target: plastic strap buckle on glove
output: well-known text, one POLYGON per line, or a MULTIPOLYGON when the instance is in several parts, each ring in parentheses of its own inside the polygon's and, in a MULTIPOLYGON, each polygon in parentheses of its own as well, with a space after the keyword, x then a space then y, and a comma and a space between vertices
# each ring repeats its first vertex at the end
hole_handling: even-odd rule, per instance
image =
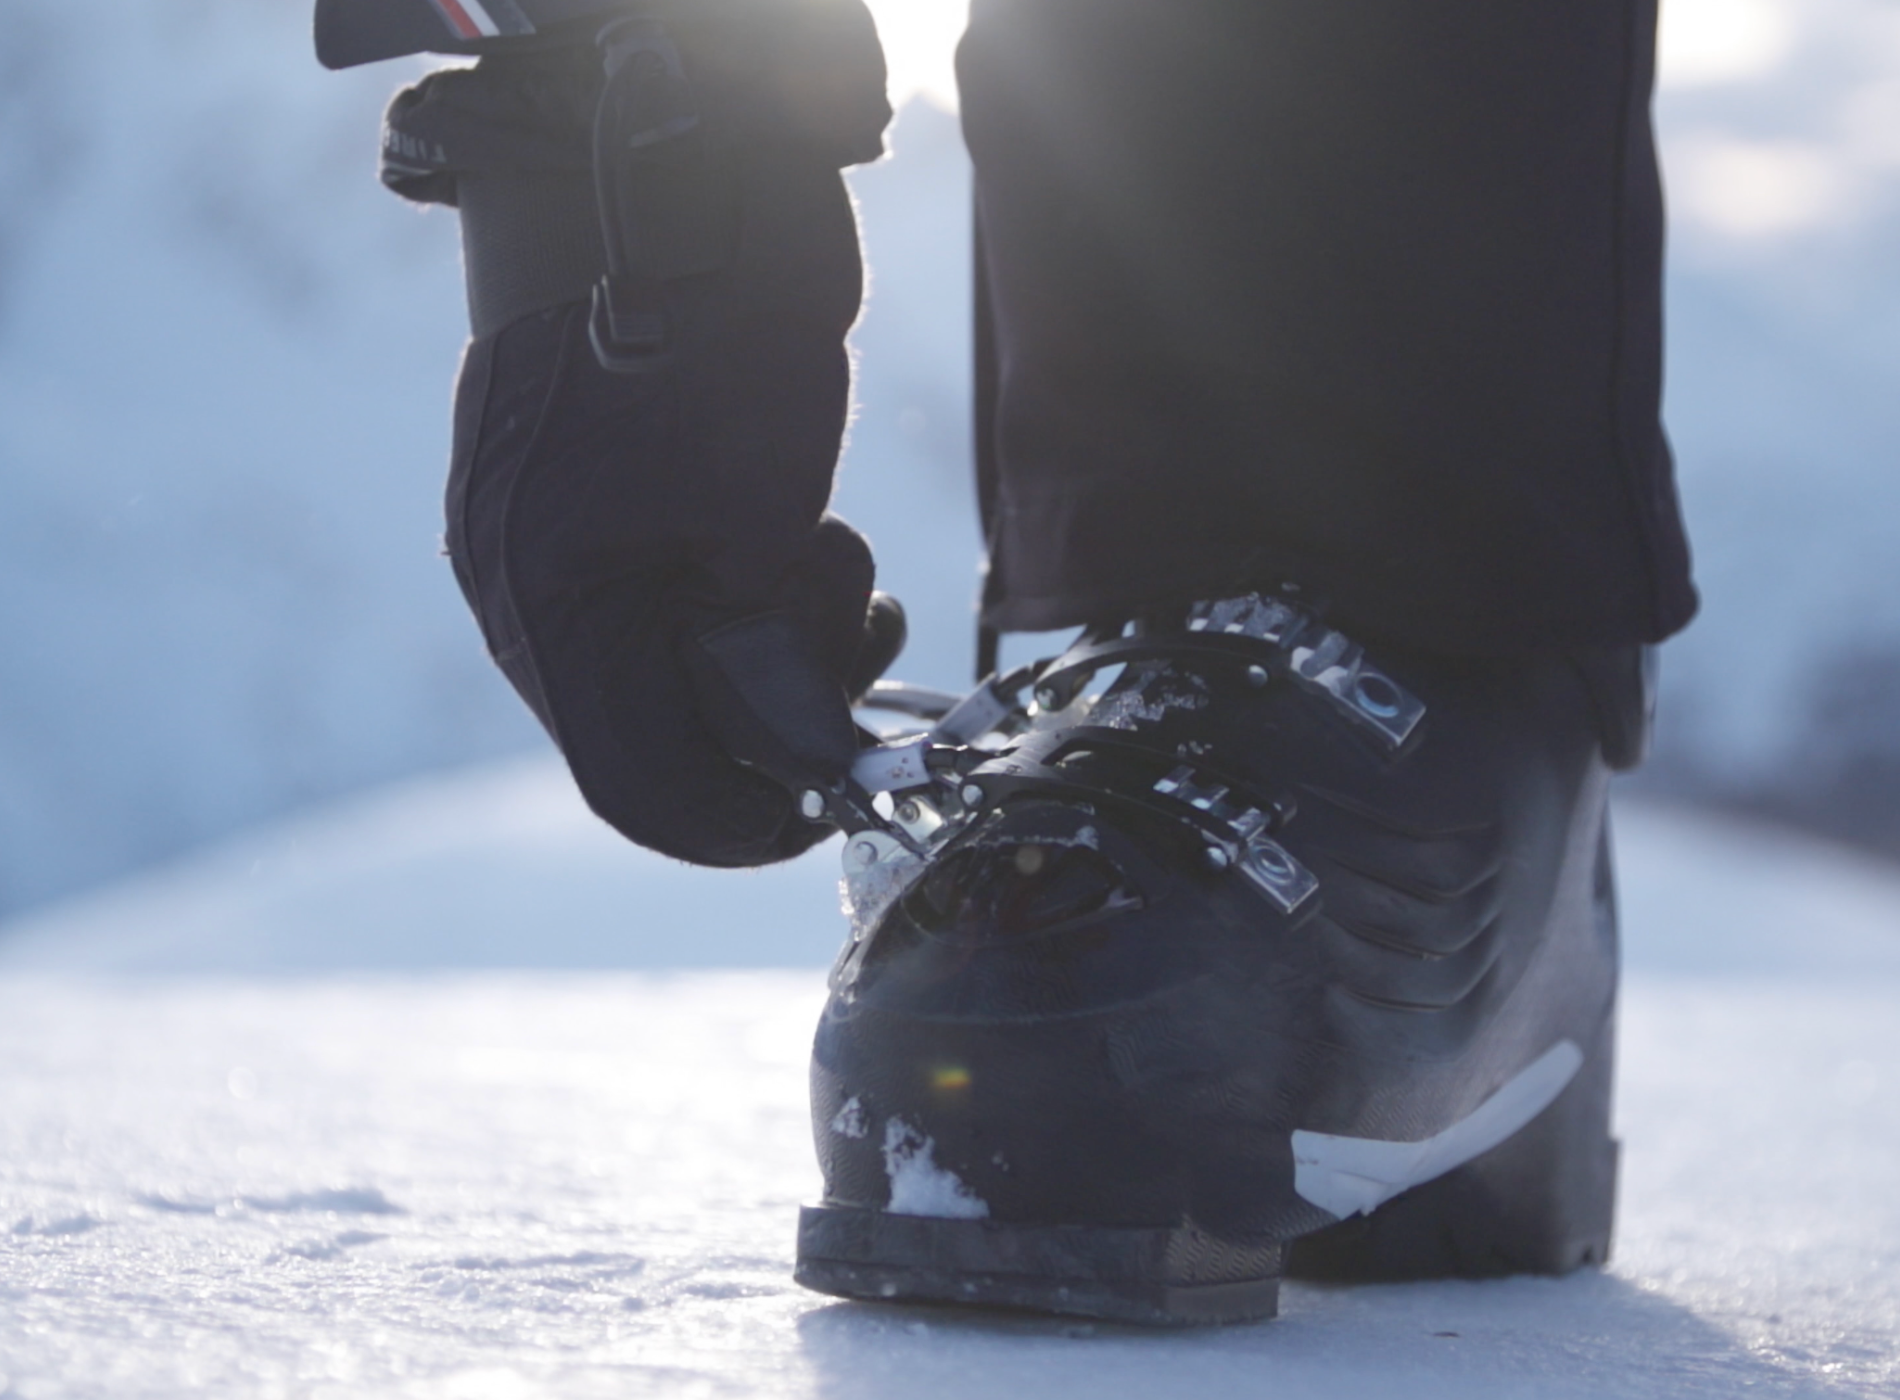
POLYGON ((665 281, 718 269, 731 261, 737 212, 709 152, 694 91, 677 48, 657 18, 635 15, 606 26, 596 40, 607 76, 596 112, 593 147, 595 183, 608 269, 595 287, 589 325, 590 341, 600 365, 613 373, 652 374, 667 364, 669 337, 661 286, 665 281))

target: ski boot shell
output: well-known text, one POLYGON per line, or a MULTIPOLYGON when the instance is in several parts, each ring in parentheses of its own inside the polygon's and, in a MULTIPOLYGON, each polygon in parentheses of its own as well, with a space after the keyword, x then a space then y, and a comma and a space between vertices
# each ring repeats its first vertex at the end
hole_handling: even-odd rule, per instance
POLYGON ((1608 1129, 1616 955, 1599 700, 1572 659, 1453 660, 1382 649, 1377 660, 1290 602, 1253 595, 1196 606, 1185 619, 1089 637, 1033 675, 1036 709, 1002 721, 982 747, 926 755, 931 781, 898 793, 896 830, 846 839, 854 937, 838 961, 814 1047, 811 1100, 826 1197, 800 1218, 798 1280, 846 1297, 963 1301, 1159 1325, 1271 1317, 1282 1275, 1358 1279, 1564 1271, 1608 1256, 1617 1157, 1608 1129), (1090 681, 1114 666, 1120 677, 1096 696, 1090 681))

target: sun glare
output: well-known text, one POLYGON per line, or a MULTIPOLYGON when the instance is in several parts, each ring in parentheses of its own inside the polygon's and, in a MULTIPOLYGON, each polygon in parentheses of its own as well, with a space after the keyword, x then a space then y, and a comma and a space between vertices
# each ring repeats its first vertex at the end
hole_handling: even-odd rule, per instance
POLYGON ((1786 0, 1661 0, 1658 64, 1659 81, 1666 86, 1687 86, 1737 81, 1761 76, 1774 68, 1791 47, 1795 27, 1786 0))
MULTIPOLYGON (((1666 86, 1689 86, 1745 80, 1766 74, 1790 51, 1795 27, 1788 0, 1662 0, 1659 42, 1659 77, 1666 86)), ((877 21, 890 69, 890 94, 897 107, 920 92, 949 109, 957 104, 952 55, 967 18, 969 0, 866 0, 877 21)))
POLYGON ((968 0, 866 0, 876 20, 890 70, 889 93, 894 106, 900 107, 914 95, 922 94, 946 108, 954 108, 957 100, 952 58, 968 14, 968 0))

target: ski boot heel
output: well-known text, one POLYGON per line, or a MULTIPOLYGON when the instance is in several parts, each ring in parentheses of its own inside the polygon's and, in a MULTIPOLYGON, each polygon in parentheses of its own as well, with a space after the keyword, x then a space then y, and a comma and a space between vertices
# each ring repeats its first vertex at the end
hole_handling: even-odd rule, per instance
POLYGON ((1515 1136, 1454 1171, 1402 1194, 1367 1215, 1340 1222, 1290 1243, 1285 1273, 1289 1278, 1329 1282, 1369 1282, 1492 1277, 1523 1273, 1558 1275, 1609 1260, 1620 1149, 1609 1126, 1613 1065, 1611 1033, 1607 1026, 1594 1052, 1560 1097, 1515 1136))
POLYGON ((1025 1310, 1136 1324, 1188 1326, 1265 1319, 1275 1316, 1284 1245, 1276 1241, 1234 1241, 1213 1236, 1192 1227, 1029 1226, 990 1221, 928 1218, 846 1206, 816 1206, 800 1211, 796 1281, 816 1291, 851 1299, 929 1301, 1025 1310))

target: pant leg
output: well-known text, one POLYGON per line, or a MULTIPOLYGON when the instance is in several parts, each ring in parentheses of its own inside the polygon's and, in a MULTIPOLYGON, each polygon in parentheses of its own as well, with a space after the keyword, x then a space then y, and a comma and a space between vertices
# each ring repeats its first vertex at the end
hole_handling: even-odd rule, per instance
POLYGON ((959 63, 966 137, 975 163, 979 234, 979 456, 992 570, 985 615, 1004 630, 1067 626, 1128 607, 1290 579, 1325 599, 1347 624, 1441 650, 1487 652, 1659 639, 1686 623, 1695 603, 1659 410, 1662 215, 1650 122, 1655 0, 1466 1, 1433 7, 1386 0, 975 0, 959 63))

